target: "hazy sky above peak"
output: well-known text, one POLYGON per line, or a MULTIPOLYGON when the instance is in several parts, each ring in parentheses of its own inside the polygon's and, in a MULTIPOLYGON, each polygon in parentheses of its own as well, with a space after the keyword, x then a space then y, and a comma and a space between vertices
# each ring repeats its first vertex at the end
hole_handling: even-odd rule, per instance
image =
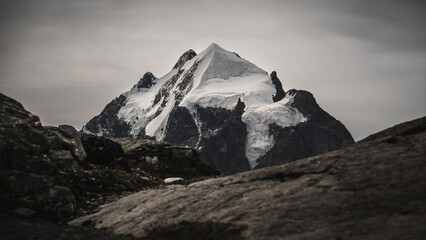
POLYGON ((144 1, 82 0, 0 0, 0 92, 18 100, 30 111, 40 116, 44 125, 70 124, 79 129, 91 118, 100 113, 107 103, 132 87, 146 71, 150 71, 159 78, 169 72, 182 53, 191 48, 199 53, 213 42, 230 51, 235 52, 268 72, 276 71, 286 90, 293 88, 306 90, 312 92, 320 106, 336 118, 344 123, 356 140, 395 124, 426 115, 426 1, 418 0, 356 0, 313 0, 309 1, 257 0, 198 1, 192 0, 175 1, 167 0, 144 1))

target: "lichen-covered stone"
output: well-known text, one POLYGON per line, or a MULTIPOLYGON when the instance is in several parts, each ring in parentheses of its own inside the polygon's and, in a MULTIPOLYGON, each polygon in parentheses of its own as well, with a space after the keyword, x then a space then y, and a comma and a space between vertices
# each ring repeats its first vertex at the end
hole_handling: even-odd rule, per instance
POLYGON ((73 156, 69 150, 50 150, 48 155, 51 160, 52 161, 53 161, 59 166, 62 168, 75 168, 79 167, 79 165, 77 161, 76 162, 73 156))
POLYGON ((58 127, 45 127, 45 131, 48 137, 51 148, 55 150, 60 150, 65 149, 69 150, 75 159, 75 160, 79 162, 83 162, 86 158, 86 153, 81 140, 81 133, 77 131, 74 127, 67 125, 61 125, 58 127))

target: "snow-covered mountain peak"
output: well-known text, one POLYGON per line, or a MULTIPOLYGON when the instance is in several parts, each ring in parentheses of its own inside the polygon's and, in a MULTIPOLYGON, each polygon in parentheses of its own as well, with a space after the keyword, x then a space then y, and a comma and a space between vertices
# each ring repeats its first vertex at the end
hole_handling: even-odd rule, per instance
POLYGON ((186 63, 183 68, 187 71, 196 64, 196 69, 193 74, 193 86, 191 90, 183 99, 180 105, 192 110, 195 105, 206 107, 218 107, 233 110, 239 98, 249 106, 259 104, 267 104, 272 103, 272 96, 275 92, 275 88, 267 72, 248 61, 239 57, 236 53, 228 51, 213 43, 207 48, 191 60, 186 63))
MULTIPOLYGON (((291 128, 308 123, 311 118, 309 108, 319 111, 315 101, 301 104, 301 101, 308 101, 299 91, 287 93, 282 89, 282 85, 275 72, 270 75, 265 71, 233 52, 228 51, 214 43, 197 55, 192 49, 185 52, 179 59, 172 70, 158 80, 152 73, 147 72, 132 89, 111 102, 100 115, 92 119, 83 130, 94 134, 117 137, 153 138, 160 141, 197 148, 205 159, 212 162, 222 171, 229 173, 255 168, 263 158, 270 159, 273 154, 281 149, 275 143, 284 141, 294 133, 286 131, 291 128), (280 137, 282 130, 285 137, 280 137), (239 161, 236 165, 232 161, 239 161)), ((301 143, 308 141, 313 133, 307 130, 308 140, 302 138, 301 143)), ((304 154, 295 153, 292 158, 297 159, 304 154)), ((323 151, 322 147, 317 151, 323 151)))
POLYGON ((218 44, 212 43, 209 47, 202 52, 196 57, 197 61, 202 61, 201 65, 205 65, 206 71, 202 74, 201 79, 202 81, 212 79, 222 79, 226 80, 232 77, 242 76, 246 76, 254 74, 260 74, 267 75, 267 72, 261 69, 252 63, 246 60, 239 57, 236 53, 228 51, 222 48, 218 44))
POLYGON ((118 119, 122 119, 131 127, 130 135, 137 137, 142 129, 145 136, 154 137, 158 140, 163 140, 166 135, 166 128, 171 114, 177 106, 186 108, 196 122, 197 107, 234 110, 240 98, 245 105, 245 112, 242 116, 242 121, 247 125, 246 154, 249 164, 253 168, 256 164, 256 160, 270 149, 273 144, 273 139, 268 132, 269 124, 275 123, 283 127, 296 125, 305 119, 301 113, 289 105, 292 100, 292 96, 275 103, 271 97, 277 92, 269 74, 252 63, 239 57, 236 53, 228 51, 214 43, 197 55, 193 50, 189 50, 181 56, 172 71, 157 80, 151 72, 147 72, 131 91, 124 93, 126 97, 126 103, 117 113, 118 119))
POLYGON ((213 42, 213 43, 210 44, 207 48, 207 49, 210 48, 218 48, 222 49, 219 45, 213 42))

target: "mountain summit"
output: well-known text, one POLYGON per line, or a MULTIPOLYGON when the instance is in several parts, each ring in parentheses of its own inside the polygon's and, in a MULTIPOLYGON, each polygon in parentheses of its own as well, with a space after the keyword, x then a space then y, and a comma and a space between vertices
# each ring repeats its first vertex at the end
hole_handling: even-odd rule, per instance
POLYGON ((351 135, 342 124, 319 107, 314 98, 309 92, 294 90, 284 91, 275 71, 270 74, 235 53, 227 51, 214 43, 197 55, 193 50, 189 50, 182 55, 169 73, 158 79, 149 71, 130 91, 124 93, 107 105, 100 115, 93 118, 83 127, 83 131, 101 136, 118 137, 150 138, 171 143, 177 145, 188 146, 198 150, 202 159, 213 164, 225 175, 261 167, 279 164, 337 149, 353 143, 351 135))

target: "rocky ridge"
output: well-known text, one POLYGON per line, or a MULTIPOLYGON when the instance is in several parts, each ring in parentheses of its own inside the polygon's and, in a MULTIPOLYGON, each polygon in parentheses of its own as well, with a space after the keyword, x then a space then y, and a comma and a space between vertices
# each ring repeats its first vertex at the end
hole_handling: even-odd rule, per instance
POLYGON ((161 186, 167 177, 180 177, 187 183, 219 174, 215 169, 200 160, 197 152, 189 148, 177 147, 156 141, 132 139, 109 139, 78 132, 72 126, 62 125, 58 127, 44 127, 34 121, 33 115, 24 109, 20 103, 0 93, 0 112, 1 116, 0 125, 0 210, 4 213, 17 213, 23 215, 32 215, 58 221, 74 216, 83 214, 95 210, 100 204, 110 201, 116 197, 150 187, 161 186))

